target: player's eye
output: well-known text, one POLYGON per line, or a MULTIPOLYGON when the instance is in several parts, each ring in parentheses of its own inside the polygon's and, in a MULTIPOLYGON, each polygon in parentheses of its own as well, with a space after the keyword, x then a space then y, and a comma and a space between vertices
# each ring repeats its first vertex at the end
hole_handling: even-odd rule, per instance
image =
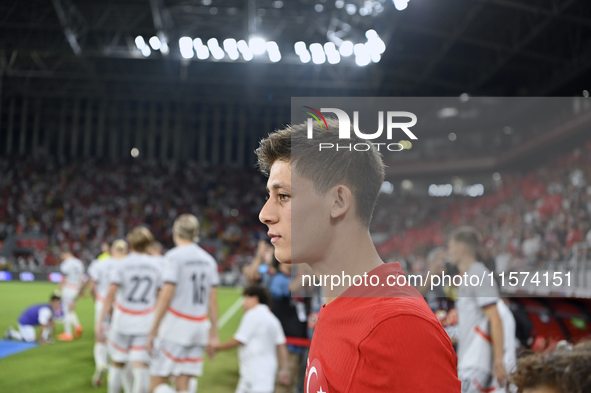
POLYGON ((279 194, 279 200, 282 201, 287 201, 290 197, 289 195, 285 194, 279 194))

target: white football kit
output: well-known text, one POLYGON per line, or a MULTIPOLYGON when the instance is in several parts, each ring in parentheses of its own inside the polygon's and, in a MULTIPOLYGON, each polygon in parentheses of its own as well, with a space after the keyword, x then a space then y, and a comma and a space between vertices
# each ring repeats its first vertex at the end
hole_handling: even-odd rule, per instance
POLYGON ((117 284, 119 288, 116 295, 110 333, 108 338, 110 356, 115 362, 124 363, 130 361, 136 361, 149 364, 150 358, 146 349, 147 334, 153 321, 157 293, 161 286, 161 272, 162 258, 144 254, 132 253, 113 264, 110 274, 110 284, 117 284))
POLYGON ((62 262, 60 266, 60 270, 66 280, 62 288, 62 301, 65 311, 68 307, 75 300, 79 293, 83 283, 84 265, 79 259, 72 257, 62 262))
POLYGON ((166 314, 161 322, 150 373, 157 376, 185 375, 198 376, 202 375, 204 347, 208 345, 210 324, 208 317, 209 299, 211 288, 219 284, 217 264, 212 256, 196 244, 190 244, 176 247, 166 253, 163 271, 163 282, 175 284, 175 293, 166 314))
MULTIPOLYGON (((88 269, 88 273, 89 275, 95 283, 95 323, 100 317, 104 302, 110 283, 109 278, 109 274, 112 267, 117 261, 112 258, 109 258, 104 260, 93 260, 88 269)), ((104 324, 108 325, 110 319, 108 315, 105 319, 104 324)))

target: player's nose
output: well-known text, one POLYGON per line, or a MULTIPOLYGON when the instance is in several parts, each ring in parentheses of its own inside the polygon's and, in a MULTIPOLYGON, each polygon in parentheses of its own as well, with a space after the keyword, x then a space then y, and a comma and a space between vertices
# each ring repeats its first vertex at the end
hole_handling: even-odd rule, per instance
POLYGON ((261 210, 259 214, 259 219, 263 224, 270 225, 276 223, 278 220, 278 215, 276 210, 272 202, 272 198, 269 198, 264 205, 261 210))

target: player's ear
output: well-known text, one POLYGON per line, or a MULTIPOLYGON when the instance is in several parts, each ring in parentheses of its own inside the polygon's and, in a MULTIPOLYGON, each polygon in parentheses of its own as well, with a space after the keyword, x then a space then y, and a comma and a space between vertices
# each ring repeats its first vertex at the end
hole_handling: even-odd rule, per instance
POLYGON ((329 191, 332 201, 331 218, 338 218, 344 216, 348 212, 351 207, 353 203, 353 197, 352 193, 350 189, 344 185, 339 185, 334 187, 329 191))

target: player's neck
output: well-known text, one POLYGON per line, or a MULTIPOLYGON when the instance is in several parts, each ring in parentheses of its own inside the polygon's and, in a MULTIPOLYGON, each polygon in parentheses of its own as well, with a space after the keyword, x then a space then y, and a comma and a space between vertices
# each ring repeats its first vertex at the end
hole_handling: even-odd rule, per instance
MULTIPOLYGON (((377 267, 383 264, 383 262, 378 254, 367 230, 362 230, 355 233, 349 233, 350 236, 336 236, 333 244, 329 245, 329 250, 326 254, 326 258, 311 265, 315 274, 323 276, 328 275, 341 277, 345 275, 351 276, 358 275, 362 276, 377 267)), ((324 287, 327 304, 342 293, 349 287, 348 282, 343 285, 331 287, 330 278, 324 287)))
POLYGON ((182 239, 178 239, 177 241, 176 239, 175 246, 179 247, 191 244, 193 244, 193 241, 189 240, 182 239))

